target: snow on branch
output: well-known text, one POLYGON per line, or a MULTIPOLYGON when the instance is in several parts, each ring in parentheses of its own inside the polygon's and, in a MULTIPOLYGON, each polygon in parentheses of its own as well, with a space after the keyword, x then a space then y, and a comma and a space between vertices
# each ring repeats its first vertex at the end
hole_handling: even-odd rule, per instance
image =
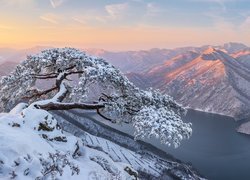
POLYGON ((2 78, 0 82, 0 110, 8 111, 25 97, 30 97, 29 102, 33 107, 49 110, 67 110, 76 108, 92 110, 96 110, 98 114, 104 118, 113 122, 127 122, 132 123, 135 128, 135 135, 136 139, 154 136, 160 138, 161 142, 170 145, 178 146, 181 140, 189 138, 192 132, 191 123, 185 123, 181 120, 181 116, 185 113, 185 109, 180 105, 174 101, 172 97, 162 94, 157 90, 150 89, 146 91, 141 90, 135 86, 116 68, 101 58, 94 57, 87 55, 79 50, 71 48, 64 48, 60 49, 51 49, 43 51, 39 54, 32 56, 28 56, 26 60, 16 67, 16 69, 8 76, 2 78), (95 103, 86 102, 86 98, 92 90, 94 83, 103 88, 103 90, 108 89, 112 89, 112 91, 96 94, 95 103), (53 87, 43 90, 36 90, 37 83, 41 83, 47 79, 56 81, 53 87), (70 83, 68 77, 78 75, 78 78, 76 78, 70 83))

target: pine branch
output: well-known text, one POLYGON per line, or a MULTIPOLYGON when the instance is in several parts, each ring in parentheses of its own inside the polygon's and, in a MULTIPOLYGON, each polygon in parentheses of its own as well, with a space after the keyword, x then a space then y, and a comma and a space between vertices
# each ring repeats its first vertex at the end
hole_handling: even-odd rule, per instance
POLYGON ((41 76, 37 75, 39 76, 35 75, 37 76, 33 76, 33 78, 40 79, 50 79, 57 78, 57 75, 51 75, 45 76, 41 76))
POLYGON ((55 87, 53 87, 49 89, 44 91, 38 91, 37 89, 26 92, 28 93, 33 91, 35 93, 30 96, 26 96, 22 98, 25 99, 31 99, 35 97, 41 97, 39 96, 45 95, 59 88, 55 87))
POLYGON ((116 123, 114 120, 105 116, 101 113, 99 108, 97 109, 96 110, 97 114, 106 120, 107 120, 113 123, 116 123))
POLYGON ((38 105, 39 108, 50 111, 51 110, 64 110, 77 109, 92 110, 96 110, 102 108, 106 107, 105 106, 104 104, 95 104, 79 103, 62 103, 54 102, 50 102, 50 103, 42 105, 38 105))

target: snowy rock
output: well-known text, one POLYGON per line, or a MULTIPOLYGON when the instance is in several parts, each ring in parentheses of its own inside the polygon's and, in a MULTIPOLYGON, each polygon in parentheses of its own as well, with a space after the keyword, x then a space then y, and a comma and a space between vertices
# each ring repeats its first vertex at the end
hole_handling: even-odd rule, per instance
POLYGON ((242 124, 237 128, 237 132, 250 135, 250 122, 247 122, 242 124))
POLYGON ((95 152, 84 146, 82 140, 68 133, 64 133, 57 124, 57 122, 53 116, 43 110, 31 109, 28 108, 18 114, 10 114, 5 113, 0 115, 0 179, 57 179, 85 179, 97 177, 101 177, 98 179, 112 179, 117 176, 121 179, 136 179, 124 170, 128 165, 115 162, 108 156, 104 153, 100 152, 95 152), (41 123, 45 124, 49 127, 40 129, 41 123), (114 170, 108 171, 107 167, 114 170))

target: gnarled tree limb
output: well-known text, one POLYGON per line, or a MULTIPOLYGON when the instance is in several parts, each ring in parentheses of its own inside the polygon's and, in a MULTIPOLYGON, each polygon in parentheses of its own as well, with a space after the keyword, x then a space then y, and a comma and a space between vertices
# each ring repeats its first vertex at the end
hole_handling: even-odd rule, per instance
POLYGON ((99 108, 97 109, 96 110, 97 114, 106 120, 111 121, 113 123, 114 123, 116 122, 112 119, 105 116, 101 113, 99 108))
POLYGON ((106 107, 105 106, 104 104, 95 104, 79 103, 64 103, 50 102, 50 103, 42 105, 38 105, 39 108, 46 110, 64 110, 77 109, 92 110, 96 110, 102 108, 106 107))
POLYGON ((35 97, 39 97, 43 95, 45 95, 59 88, 55 87, 53 87, 47 90, 41 91, 34 90, 33 92, 35 92, 30 96, 26 96, 22 98, 24 99, 31 99, 35 97))

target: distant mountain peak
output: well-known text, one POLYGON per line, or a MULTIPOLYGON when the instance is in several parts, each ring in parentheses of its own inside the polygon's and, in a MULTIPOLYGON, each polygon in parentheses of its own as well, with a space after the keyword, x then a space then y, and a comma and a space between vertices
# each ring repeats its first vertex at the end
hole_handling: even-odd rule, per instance
POLYGON ((107 51, 103 49, 92 48, 88 48, 86 49, 82 49, 85 51, 89 54, 92 54, 97 56, 101 56, 107 51))
POLYGON ((242 51, 237 52, 232 55, 234 58, 238 58, 246 56, 245 57, 246 59, 250 59, 247 57, 250 56, 250 48, 248 49, 246 49, 242 51))
POLYGON ((245 44, 236 42, 229 42, 227 43, 226 43, 222 46, 226 47, 239 46, 243 47, 247 47, 245 44))
POLYGON ((239 51, 241 51, 248 48, 249 47, 242 43, 232 42, 228 42, 230 43, 225 43, 223 46, 223 47, 227 52, 231 54, 231 53, 235 53, 239 51))
POLYGON ((215 48, 211 46, 208 47, 208 48, 203 51, 200 57, 201 59, 206 60, 217 60, 221 58, 221 53, 224 53, 218 49, 215 48))
POLYGON ((216 51, 216 49, 214 47, 210 46, 205 50, 204 50, 203 54, 209 54, 217 52, 216 51))

